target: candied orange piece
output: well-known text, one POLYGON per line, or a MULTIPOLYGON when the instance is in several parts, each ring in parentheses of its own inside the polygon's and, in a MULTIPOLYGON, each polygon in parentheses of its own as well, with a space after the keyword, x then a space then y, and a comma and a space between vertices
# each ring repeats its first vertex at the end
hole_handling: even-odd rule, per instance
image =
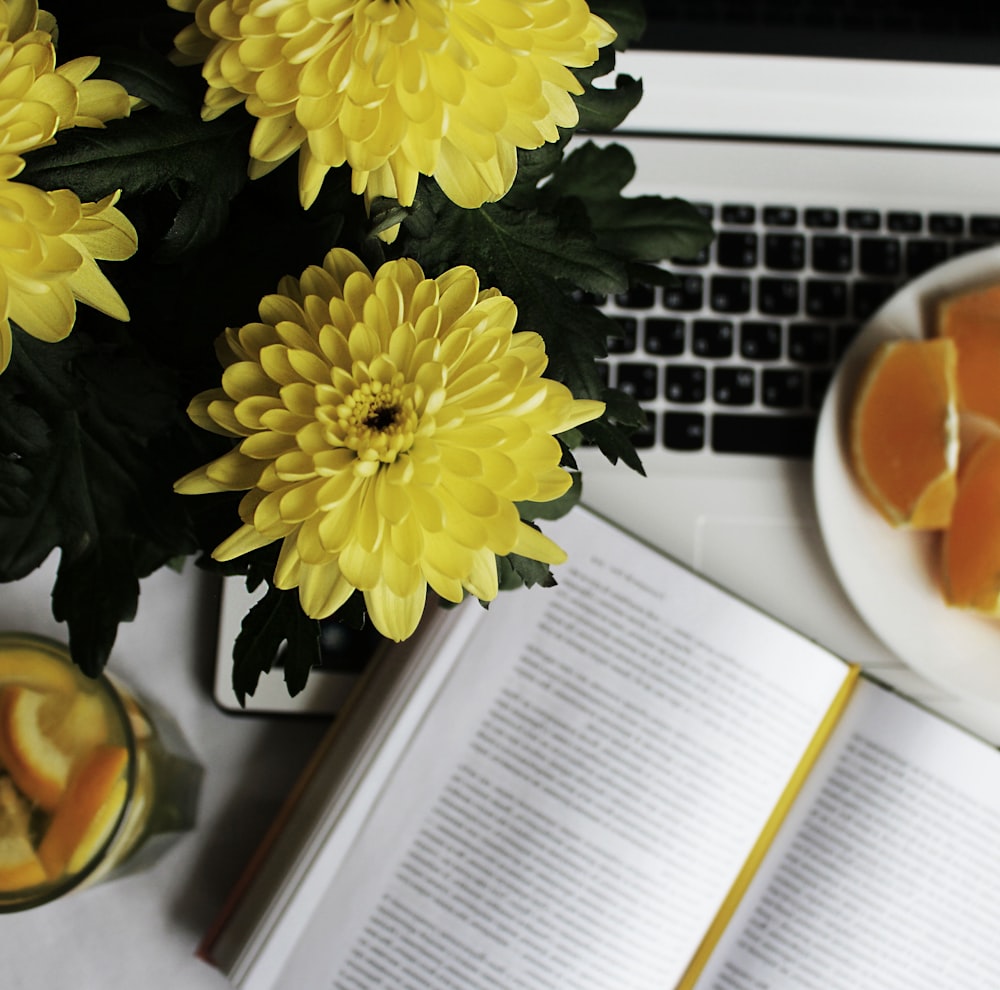
POLYGON ((62 696, 17 685, 9 685, 0 690, 0 759, 17 786, 26 796, 49 812, 56 807, 66 786, 72 763, 72 757, 55 743, 45 727, 53 720, 45 710, 51 706, 62 709, 68 700, 62 696))
POLYGON ((961 409, 980 414, 1000 422, 1000 284, 979 290, 964 293, 945 300, 939 305, 937 315, 937 331, 943 337, 954 340, 958 354, 957 376, 959 405, 961 409))
POLYGON ((945 534, 942 547, 942 574, 945 597, 949 604, 993 615, 1000 615, 1000 436, 984 436, 963 462, 958 480, 958 487, 951 525, 945 534))
POLYGON ((956 349, 951 339, 885 341, 875 350, 862 376, 852 409, 850 424, 850 449, 853 465, 861 486, 876 507, 893 525, 918 529, 941 529, 949 524, 955 495, 958 452, 958 417, 956 403, 956 349))
POLYGON ((126 798, 128 753, 124 747, 105 745, 97 748, 84 758, 72 776, 39 847, 39 856, 49 877, 56 877, 68 868, 71 873, 82 869, 109 837, 117 823, 126 798))

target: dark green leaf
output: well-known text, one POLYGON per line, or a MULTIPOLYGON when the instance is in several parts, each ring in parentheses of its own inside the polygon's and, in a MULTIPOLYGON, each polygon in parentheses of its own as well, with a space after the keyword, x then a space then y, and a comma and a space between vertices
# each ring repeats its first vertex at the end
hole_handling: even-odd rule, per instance
POLYGON ((536 586, 545 588, 554 587, 557 583, 548 565, 538 561, 512 553, 505 558, 514 573, 527 588, 536 586))
POLYGON ((517 506, 521 519, 527 522, 538 520, 553 520, 561 518, 574 506, 579 502, 582 488, 580 473, 573 472, 571 486, 563 496, 548 502, 519 502, 517 506))
POLYGON ((111 122, 102 130, 75 128, 61 135, 55 145, 31 153, 19 179, 47 190, 70 188, 84 201, 95 201, 117 190, 122 190, 124 201, 155 193, 167 193, 175 199, 172 221, 159 250, 161 260, 170 259, 216 238, 225 226, 232 200, 247 182, 248 146, 252 120, 238 107, 213 122, 204 122, 196 115, 174 115, 151 109, 137 111, 127 120, 111 122))
POLYGON ((134 48, 112 47, 101 54, 101 63, 97 75, 117 82, 132 96, 140 99, 159 110, 175 115, 188 116, 200 106, 206 86, 198 73, 176 67, 163 54, 147 45, 138 45, 134 48))
POLYGON ((594 132, 609 132, 620 126, 640 102, 643 91, 642 83, 626 75, 618 75, 613 88, 605 88, 587 85, 585 93, 575 99, 579 112, 579 126, 583 129, 594 132))
POLYGON ((15 329, 13 358, 0 383, 0 407, 12 400, 33 406, 44 418, 45 429, 36 427, 21 439, 14 430, 5 433, 6 463, 19 467, 17 496, 4 498, 0 511, 0 580, 16 580, 36 568, 56 547, 62 551, 52 610, 57 619, 68 622, 73 658, 89 673, 97 673, 108 657, 119 623, 134 616, 139 578, 195 547, 179 497, 172 494, 172 480, 180 475, 176 453, 162 447, 176 428, 179 412, 172 374, 113 344, 114 337, 96 346, 82 329, 59 344, 43 344, 15 329))
POLYGON ((286 685, 293 696, 305 685, 310 670, 319 663, 319 623, 303 614, 295 591, 285 591, 269 586, 263 597, 252 606, 243 621, 233 649, 233 687, 240 705, 255 691, 261 674, 270 671, 280 653, 284 665, 286 685))
POLYGON ((33 480, 30 470, 16 460, 6 457, 0 456, 0 516, 22 516, 29 511, 31 502, 30 488, 33 480))
POLYGON ((609 424, 606 417, 584 425, 581 429, 589 441, 596 445, 612 464, 623 463, 640 474, 645 473, 639 456, 629 438, 633 430, 623 430, 609 424))
POLYGON ((524 586, 524 583, 513 567, 508 557, 497 558, 498 576, 498 588, 501 593, 511 591, 524 586))
POLYGON ((320 663, 320 622, 306 616, 299 605, 295 594, 295 608, 288 607, 285 622, 286 641, 282 654, 285 684, 290 696, 295 696, 305 687, 311 670, 320 663))
POLYGON ((139 582, 132 568, 130 548, 127 540, 122 542, 106 538, 78 555, 62 555, 52 596, 52 612, 57 621, 66 622, 69 630, 69 647, 74 661, 87 676, 95 677, 103 670, 115 641, 119 623, 132 620, 135 616, 139 594, 139 582))
POLYGON ((635 166, 630 151, 619 144, 600 146, 588 141, 566 157, 545 188, 544 195, 548 198, 578 198, 583 201, 601 247, 629 260, 649 262, 667 259, 694 257, 712 238, 711 226, 696 208, 684 200, 654 196, 624 197, 621 192, 634 176, 635 166))

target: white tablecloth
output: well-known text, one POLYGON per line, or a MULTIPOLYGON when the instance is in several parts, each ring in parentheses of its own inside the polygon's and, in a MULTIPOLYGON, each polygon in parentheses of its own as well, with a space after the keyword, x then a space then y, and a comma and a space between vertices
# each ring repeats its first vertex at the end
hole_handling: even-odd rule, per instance
MULTIPOLYGON (((225 714, 212 703, 210 690, 217 591, 213 580, 190 565, 182 576, 165 569, 143 582, 137 620, 121 626, 109 669, 127 679, 141 694, 169 709, 205 768, 197 825, 146 872, 113 880, 31 911, 0 916, 0 985, 5 990, 179 990, 220 990, 228 985, 216 971, 195 956, 196 947, 280 805, 283 798, 326 727, 322 719, 225 714)), ((54 559, 20 583, 0 584, 0 629, 44 633, 65 642, 67 632, 52 619, 49 599, 55 570, 54 559)))

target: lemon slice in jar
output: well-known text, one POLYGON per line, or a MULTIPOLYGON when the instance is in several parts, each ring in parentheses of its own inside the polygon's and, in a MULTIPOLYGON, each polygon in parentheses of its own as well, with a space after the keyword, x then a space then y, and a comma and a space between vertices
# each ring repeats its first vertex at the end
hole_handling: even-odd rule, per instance
POLYGON ((29 831, 29 810, 9 777, 0 777, 0 892, 11 892, 40 884, 46 880, 46 874, 31 841, 29 831))

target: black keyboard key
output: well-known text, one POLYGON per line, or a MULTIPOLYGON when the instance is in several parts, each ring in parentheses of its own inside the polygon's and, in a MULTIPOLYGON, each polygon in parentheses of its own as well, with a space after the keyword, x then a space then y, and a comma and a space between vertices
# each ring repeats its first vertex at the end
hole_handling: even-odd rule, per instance
POLYGON ((781 355, 782 343, 782 334, 781 327, 778 323, 767 321, 743 321, 740 326, 740 353, 743 358, 755 361, 772 361, 778 359, 781 355))
POLYGON ((706 265, 710 259, 710 250, 708 245, 700 249, 697 254, 692 257, 671 259, 671 263, 678 266, 698 267, 706 265))
POLYGON ((655 292, 652 287, 644 285, 637 285, 631 287, 626 293, 618 294, 615 298, 619 307, 627 309, 651 309, 655 303, 655 292))
POLYGON ((880 215, 877 211, 869 209, 853 209, 846 212, 846 225, 849 230, 862 231, 874 231, 879 229, 881 224, 881 219, 880 215))
POLYGON ((854 283, 852 290, 852 314, 856 319, 865 320, 878 310, 885 301, 893 295, 897 287, 895 283, 884 282, 860 281, 854 283))
POLYGON ((755 374, 754 369, 724 366, 717 368, 713 371, 713 398, 717 403, 725 405, 749 405, 753 403, 755 391, 755 374))
POLYGON ((669 401, 686 404, 703 402, 706 398, 707 380, 707 373, 705 367, 698 365, 686 365, 676 364, 669 366, 666 370, 666 378, 665 395, 669 401))
POLYGON ((991 246, 994 242, 978 239, 974 240, 966 239, 962 239, 952 242, 952 255, 956 256, 964 254, 991 246))
POLYGON ((721 412, 713 415, 711 445, 713 450, 720 453, 743 454, 803 458, 811 457, 815 438, 816 420, 814 416, 759 415, 721 412))
POLYGON ((832 377, 830 370, 815 370, 810 373, 807 384, 807 403, 810 409, 819 411, 832 377))
POLYGON ((763 220, 765 225, 785 227, 794 226, 798 220, 798 212, 796 208, 790 206, 774 205, 769 206, 765 206, 763 212, 763 220))
POLYGON ((647 449, 655 446, 655 421, 654 414, 647 412, 645 425, 633 434, 631 435, 630 439, 634 447, 638 449, 647 449))
POLYGON ((733 353, 735 332, 733 322, 725 320, 712 320, 705 319, 693 321, 692 326, 692 352, 699 357, 712 358, 722 358, 729 357, 733 353))
POLYGON ((619 315, 614 318, 622 331, 620 335, 609 335, 606 341, 607 351, 612 354, 633 353, 636 348, 638 321, 634 318, 619 315))
POLYGON ((765 405, 775 408, 790 409, 804 406, 806 377, 804 371, 785 369, 765 369, 762 374, 761 400, 765 405))
POLYGON ((1000 238, 1000 216, 996 215, 975 215, 970 218, 969 225, 969 232, 974 237, 980 237, 990 239, 996 239, 1000 238))
POLYGON ((798 280, 793 279, 766 277, 761 277, 758 281, 758 308, 762 314, 770 316, 791 316, 798 313, 800 304, 798 280))
POLYGON ((756 234, 749 232, 723 231, 718 235, 716 256, 719 265, 723 267, 736 268, 750 268, 756 266, 758 254, 758 244, 756 234))
POLYGON ((948 243, 942 240, 930 239, 913 239, 907 242, 905 251, 906 257, 906 272, 911 278, 919 275, 947 259, 949 255, 948 243))
POLYGON ((764 263, 766 268, 779 271, 799 271, 805 266, 805 237, 798 234, 782 234, 770 233, 765 235, 764 246, 764 263))
POLYGON ((834 329, 834 359, 837 360, 844 354, 857 335, 860 329, 860 323, 838 323, 834 329))
POLYGON ((685 345, 685 323, 682 319, 651 317, 646 319, 644 326, 644 347, 646 352, 651 354, 671 356, 683 353, 685 345))
POLYGON ((833 334, 831 326, 823 323, 794 323, 789 326, 788 354, 793 361, 809 364, 822 364, 828 362, 831 357, 833 334))
POLYGON ((834 229, 839 225, 840 219, 839 210, 827 207, 814 207, 805 209, 804 219, 805 225, 810 228, 819 229, 834 229))
POLYGON ((922 230, 923 220, 921 214, 914 211, 890 211, 887 217, 887 229, 892 232, 907 233, 917 233, 922 230))
POLYGON ((850 271, 853 266, 853 245, 850 237, 833 235, 817 235, 812 238, 811 245, 811 260, 812 266, 816 271, 824 273, 839 274, 850 271))
POLYGON ((743 313, 749 311, 751 300, 751 280, 745 277, 735 276, 722 276, 718 275, 711 278, 709 298, 710 307, 718 313, 743 313))
POLYGON ((834 280, 822 280, 814 279, 806 281, 805 313, 810 316, 821 319, 826 318, 839 318, 847 315, 847 288, 846 283, 834 280))
POLYGON ((663 444, 670 449, 678 451, 693 451, 700 450, 704 447, 706 438, 706 426, 705 415, 698 413, 666 412, 663 416, 663 444))
POLYGON ((618 388, 638 401, 650 401, 658 396, 657 377, 658 370, 656 364, 632 362, 620 362, 617 367, 617 380, 618 388))
POLYGON ((877 237, 862 237, 859 242, 859 268, 863 275, 890 277, 900 275, 902 267, 902 255, 900 242, 897 238, 877 237))
POLYGON ((668 310, 683 311, 701 310, 703 302, 704 279, 701 275, 692 274, 680 276, 677 285, 667 287, 663 290, 664 305, 668 310))
POLYGON ((745 204, 724 204, 721 208, 721 218, 723 223, 737 225, 746 225, 753 224, 756 219, 756 209, 753 205, 745 204))
POLYGON ((952 213, 932 213, 928 219, 928 230, 931 234, 953 236, 961 236, 965 230, 965 224, 964 219, 961 215, 952 213))

